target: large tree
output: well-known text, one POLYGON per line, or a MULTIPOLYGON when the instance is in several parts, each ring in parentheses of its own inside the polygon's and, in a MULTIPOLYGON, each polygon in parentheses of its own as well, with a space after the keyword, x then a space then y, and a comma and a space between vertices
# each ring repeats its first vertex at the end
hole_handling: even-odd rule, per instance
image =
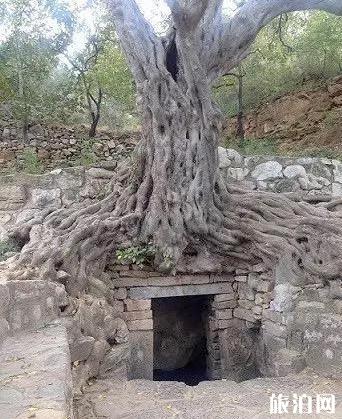
POLYGON ((32 274, 55 279, 58 270, 66 271, 75 280, 69 282, 68 291, 73 292, 85 289, 88 276, 100 274, 116 249, 132 242, 153 243, 156 248, 156 263, 163 269, 176 269, 187 264, 188 269, 219 270, 221 260, 228 257, 235 264, 260 261, 271 267, 280 255, 289 255, 289 268, 322 278, 335 278, 341 269, 342 223, 341 213, 334 212, 337 202, 300 202, 299 196, 246 191, 225 185, 218 170, 218 144, 221 126, 221 115, 211 96, 211 87, 217 78, 231 71, 248 55, 249 49, 261 28, 280 14, 297 10, 316 9, 342 14, 341 0, 245 0, 233 16, 226 18, 222 13, 222 0, 167 0, 171 13, 170 31, 166 37, 158 37, 133 0, 110 0, 110 8, 135 81, 142 121, 141 141, 131 161, 123 165, 111 182, 111 191, 106 198, 90 206, 44 213, 15 228, 11 234, 26 243, 18 260, 12 261, 17 278, 21 268, 26 275, 32 274))

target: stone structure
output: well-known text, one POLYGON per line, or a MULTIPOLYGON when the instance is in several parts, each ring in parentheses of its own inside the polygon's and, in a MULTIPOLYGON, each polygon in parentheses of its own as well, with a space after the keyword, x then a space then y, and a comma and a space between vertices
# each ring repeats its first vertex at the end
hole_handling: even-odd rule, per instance
POLYGON ((29 139, 27 143, 23 144, 20 138, 20 130, 12 123, 0 120, 0 173, 23 169, 36 169, 25 167, 25 160, 29 160, 35 155, 40 168, 46 171, 53 168, 73 166, 104 160, 114 163, 131 153, 138 140, 138 134, 133 132, 128 134, 116 135, 110 132, 100 130, 95 139, 88 140, 87 128, 82 126, 72 128, 63 126, 49 125, 44 126, 39 124, 31 126, 29 130, 29 139))
POLYGON ((234 183, 244 187, 256 190, 266 190, 277 193, 296 193, 302 196, 321 196, 325 195, 337 197, 342 196, 342 164, 340 161, 326 158, 313 158, 309 157, 301 158, 294 158, 275 156, 250 156, 244 157, 234 150, 219 147, 220 168, 230 184, 234 183))
POLYGON ((72 394, 72 383, 70 367, 70 357, 66 332, 62 325, 56 323, 34 331, 18 333, 6 340, 0 351, 0 417, 4 419, 21 418, 54 419, 73 419, 72 394))
MULTIPOLYGON (((39 281, 1 281, 0 286, 0 333, 2 342, 23 331, 42 327, 59 317, 67 331, 74 385, 76 391, 91 377, 153 378, 153 368, 159 369, 161 365, 160 351, 153 347, 154 334, 168 328, 155 322, 157 300, 160 308, 166 300, 182 297, 202 296, 198 314, 204 321, 195 325, 196 332, 192 340, 187 340, 184 347, 179 348, 179 357, 172 360, 178 369, 191 359, 194 343, 204 336, 206 343, 206 377, 211 379, 222 378, 243 380, 262 375, 280 376, 299 371, 308 366, 321 373, 342 378, 342 282, 338 280, 313 283, 287 271, 287 255, 283 255, 278 265, 267 271, 262 264, 251 266, 226 266, 223 272, 212 272, 208 266, 201 272, 179 272, 174 276, 166 276, 152 270, 149 266, 121 265, 117 263, 108 267, 102 279, 88 278, 87 294, 69 300, 64 292, 72 287, 72 282, 61 270, 58 284, 39 281)), ((34 214, 54 208, 77 206, 82 201, 91 202, 105 194, 105 188, 109 188, 114 168, 107 164, 95 167, 59 169, 39 176, 27 175, 0 177, 0 240, 6 244, 6 233, 8 226, 20 219, 29 220, 34 214)), ((293 159, 274 157, 243 157, 235 151, 219 148, 220 168, 232 186, 291 193, 296 193, 304 199, 323 200, 325 196, 342 196, 342 165, 339 161, 324 159, 293 159)), ((175 331, 170 327, 165 338, 160 340, 168 350, 181 342, 180 336, 185 336, 186 324, 176 312, 172 319, 182 327, 171 343, 169 338, 175 331)), ((3 259, 11 255, 10 251, 1 255, 3 259)))

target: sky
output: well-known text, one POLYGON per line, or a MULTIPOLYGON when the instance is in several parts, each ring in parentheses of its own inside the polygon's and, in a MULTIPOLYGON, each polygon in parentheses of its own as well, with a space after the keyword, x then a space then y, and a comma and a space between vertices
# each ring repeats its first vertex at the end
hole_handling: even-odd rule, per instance
MULTIPOLYGON (((163 29, 162 23, 169 14, 169 9, 166 4, 165 0, 136 0, 137 3, 147 19, 150 21, 156 31, 162 33, 163 29)), ((96 12, 92 9, 87 7, 87 0, 67 0, 67 3, 73 7, 80 9, 80 14, 81 26, 91 32, 95 32, 96 12)), ((69 49, 69 53, 73 53, 74 50, 79 50, 82 44, 86 42, 87 35, 85 30, 80 30, 75 32, 73 42, 69 49)), ((233 0, 224 0, 224 10, 226 14, 232 13, 236 8, 233 0)))
MULTIPOLYGON (((78 11, 79 21, 79 29, 75 31, 72 42, 68 49, 68 54, 72 55, 84 47, 89 33, 94 33, 96 29, 96 14, 99 12, 95 9, 87 6, 90 0, 65 0, 65 3, 72 9, 78 11)), ((169 14, 169 10, 164 0, 136 0, 136 1, 146 18, 150 21, 157 33, 163 33, 163 27, 162 23, 169 14)), ((234 5, 234 0, 224 0, 224 9, 226 14, 232 13, 236 7, 234 5)), ((2 27, 0 22, 0 43, 6 39, 8 32, 4 26, 2 27)))

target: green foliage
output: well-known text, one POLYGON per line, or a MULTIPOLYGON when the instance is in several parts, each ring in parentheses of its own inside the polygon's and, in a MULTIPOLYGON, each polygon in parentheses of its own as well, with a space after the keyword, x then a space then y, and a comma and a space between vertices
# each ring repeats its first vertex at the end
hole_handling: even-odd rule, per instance
POLYGON ((151 264, 155 255, 156 251, 155 246, 150 243, 144 246, 134 246, 122 249, 118 249, 116 252, 116 258, 119 263, 124 264, 128 264, 147 265, 151 264))
MULTIPOLYGON (((282 26, 281 41, 279 37, 279 21, 275 20, 265 27, 259 34, 251 49, 251 53, 242 63, 244 75, 243 80, 243 99, 245 111, 253 109, 286 93, 303 88, 303 84, 309 88, 320 85, 329 78, 341 73, 342 69, 342 18, 323 12, 299 12, 290 15, 285 25, 282 26)), ((214 95, 218 103, 224 112, 230 116, 237 115, 237 81, 235 77, 227 76, 217 84, 223 87, 214 90, 214 95)))
POLYGON ((41 100, 42 86, 47 79, 57 63, 57 55, 64 49, 71 38, 74 23, 72 15, 63 4, 59 4, 57 0, 34 0, 30 1, 24 0, 1 0, 3 19, 0 25, 0 33, 4 34, 0 49, 0 100, 9 102, 15 118, 22 123, 24 136, 30 121, 40 117, 43 109, 39 107, 41 100))
POLYGON ((20 158, 21 164, 19 169, 24 172, 26 173, 33 174, 41 174, 43 171, 43 167, 36 152, 33 149, 29 148, 25 148, 20 156, 20 158))
POLYGON ((133 79, 127 65, 126 60, 121 49, 119 47, 117 43, 110 40, 105 42, 94 71, 106 95, 127 110, 132 112, 134 105, 134 96, 135 92, 133 79))
POLYGON ((10 252, 18 252, 20 249, 16 243, 11 240, 8 240, 4 241, 0 240, 0 262, 6 260, 7 258, 6 254, 10 252))
POLYGON ((269 138, 245 138, 242 143, 241 140, 227 138, 225 142, 225 148, 232 148, 238 151, 244 155, 275 155, 279 154, 278 145, 277 140, 269 138))
POLYGON ((96 163, 98 159, 93 150, 94 140, 88 139, 84 139, 82 142, 82 148, 80 153, 80 157, 77 162, 77 165, 82 166, 90 166, 96 163))

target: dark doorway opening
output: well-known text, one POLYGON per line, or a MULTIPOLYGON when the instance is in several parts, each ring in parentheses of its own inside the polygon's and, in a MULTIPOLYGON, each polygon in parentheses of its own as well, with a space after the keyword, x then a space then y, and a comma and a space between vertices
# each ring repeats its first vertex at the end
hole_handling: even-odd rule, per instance
POLYGON ((192 386, 196 385, 200 382, 208 379, 207 374, 207 354, 206 323, 208 312, 208 296, 187 296, 185 297, 157 298, 152 300, 152 306, 154 325, 154 370, 153 379, 156 381, 180 381, 192 386))

